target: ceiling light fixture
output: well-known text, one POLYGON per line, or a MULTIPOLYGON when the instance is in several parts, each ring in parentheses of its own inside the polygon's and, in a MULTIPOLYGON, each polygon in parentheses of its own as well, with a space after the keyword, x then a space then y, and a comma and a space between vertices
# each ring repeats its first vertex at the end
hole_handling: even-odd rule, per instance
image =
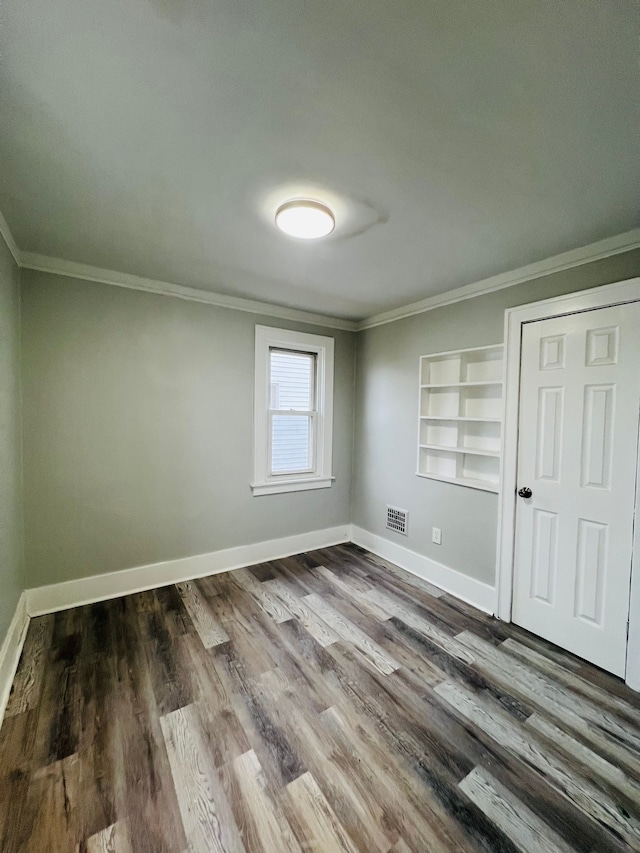
POLYGON ((317 239, 327 236, 335 229, 335 217, 330 208, 320 202, 308 199, 295 199, 282 204, 275 213, 275 224, 281 231, 290 236, 303 239, 317 239))

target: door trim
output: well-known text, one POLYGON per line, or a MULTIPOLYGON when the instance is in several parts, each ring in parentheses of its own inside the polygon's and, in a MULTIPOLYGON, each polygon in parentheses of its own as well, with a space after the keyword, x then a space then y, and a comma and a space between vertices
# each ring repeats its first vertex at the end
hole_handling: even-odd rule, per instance
MULTIPOLYGON (((505 348, 504 423, 501 452, 502 466, 500 482, 496 576, 496 597, 495 614, 503 621, 511 622, 514 566, 519 398, 522 326, 526 323, 640 300, 640 278, 626 280, 505 310, 505 348)), ((640 525, 636 523, 632 559, 629 622, 628 649, 638 650, 636 654, 627 654, 625 682, 635 690, 640 691, 640 570, 634 571, 635 567, 640 566, 640 525)))

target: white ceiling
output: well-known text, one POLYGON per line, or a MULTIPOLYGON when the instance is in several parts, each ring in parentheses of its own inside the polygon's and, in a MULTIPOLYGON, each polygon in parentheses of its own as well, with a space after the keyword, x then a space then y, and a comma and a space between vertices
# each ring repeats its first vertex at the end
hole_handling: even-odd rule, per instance
POLYGON ((359 318, 443 292, 636 227, 640 178, 640 2, 632 0, 136 0, 3 0, 0 17, 0 207, 21 250, 160 280, 350 318, 359 318), (272 215, 281 200, 308 191, 334 204, 338 222, 335 234, 317 244, 292 241, 273 228, 272 215))

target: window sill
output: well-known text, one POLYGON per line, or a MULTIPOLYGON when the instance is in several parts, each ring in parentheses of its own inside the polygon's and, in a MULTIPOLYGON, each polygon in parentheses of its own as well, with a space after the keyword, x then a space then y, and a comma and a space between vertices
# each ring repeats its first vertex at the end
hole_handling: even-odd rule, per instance
POLYGON ((289 492, 327 488, 331 486, 336 477, 318 477, 300 478, 284 479, 276 481, 261 482, 251 484, 252 494, 257 496, 289 492))

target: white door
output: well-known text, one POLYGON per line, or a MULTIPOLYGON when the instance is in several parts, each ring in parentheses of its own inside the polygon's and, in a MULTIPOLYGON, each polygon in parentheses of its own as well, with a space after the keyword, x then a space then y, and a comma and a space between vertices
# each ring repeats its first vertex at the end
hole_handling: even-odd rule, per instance
POLYGON ((625 671, 635 499, 640 397, 640 302, 527 323, 523 328, 520 392, 518 460, 517 498, 513 607, 512 621, 617 675, 624 676, 625 671))

